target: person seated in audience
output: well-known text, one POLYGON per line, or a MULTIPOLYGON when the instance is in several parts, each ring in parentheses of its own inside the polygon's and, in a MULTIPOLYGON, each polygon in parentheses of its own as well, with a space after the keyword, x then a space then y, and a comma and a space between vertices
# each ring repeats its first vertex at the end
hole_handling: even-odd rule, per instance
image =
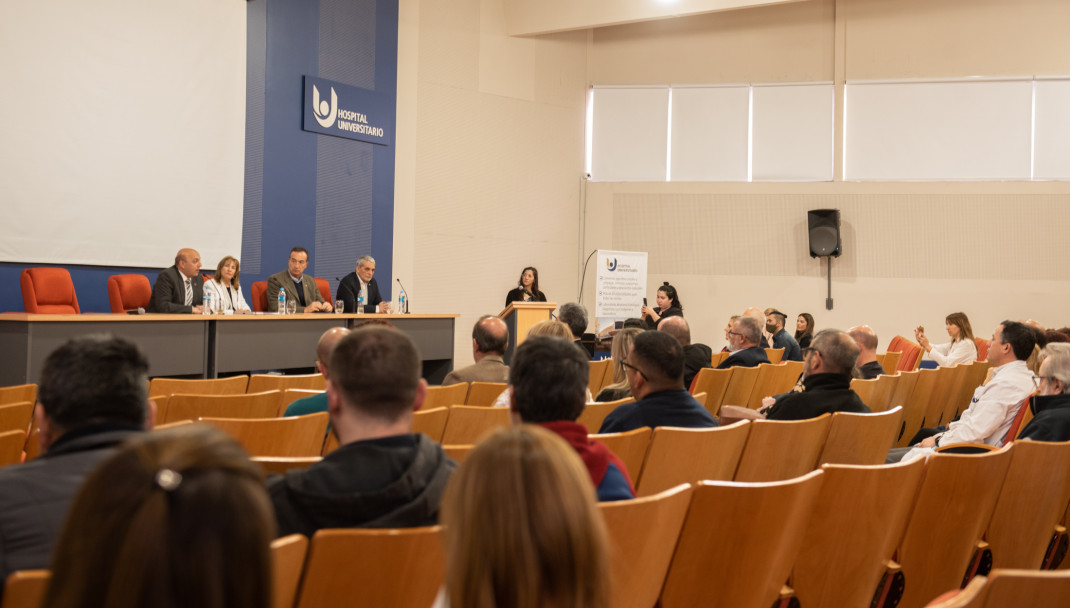
POLYGON ((613 377, 613 382, 603 388, 595 398, 595 402, 608 402, 631 397, 631 390, 625 372, 625 368, 622 363, 627 356, 635 337, 645 330, 640 328, 621 329, 613 338, 611 349, 613 377))
POLYGON ((41 373, 37 406, 34 412, 34 426, 38 429, 42 455, 25 463, 0 468, 0 582, 15 570, 48 568, 53 547, 72 499, 83 481, 96 466, 113 453, 118 445, 151 425, 155 415, 154 407, 148 400, 148 361, 136 345, 122 338, 99 335, 73 338, 47 356, 41 373))
POLYGON ((759 328, 759 336, 760 338, 757 345, 763 348, 770 348, 769 338, 772 336, 766 336, 764 331, 765 321, 765 314, 762 309, 752 307, 746 309, 741 316, 754 318, 759 328))
POLYGON ((796 332, 794 336, 800 347, 800 349, 809 347, 811 343, 814 331, 814 317, 809 313, 800 313, 797 318, 796 332))
MULTIPOLYGON (((527 337, 544 336, 557 337, 572 341, 573 339, 573 334, 569 327, 563 322, 550 319, 536 322, 528 331, 527 337)), ((511 407, 511 387, 507 386, 505 390, 501 393, 492 405, 494 407, 511 407)), ((588 389, 586 400, 588 403, 594 401, 588 389)), ((585 349, 580 352, 586 352, 585 349)))
POLYGON ((362 295, 363 307, 359 312, 366 313, 385 313, 389 312, 388 306, 383 301, 379 287, 374 277, 376 266, 375 260, 369 255, 362 255, 356 261, 355 271, 342 278, 337 289, 337 299, 343 302, 343 311, 357 313, 358 301, 362 295))
POLYGON ((736 320, 740 318, 741 315, 732 315, 724 328, 726 345, 722 349, 720 352, 725 353, 731 352, 729 346, 731 342, 731 333, 733 330, 733 325, 736 320))
POLYGON ((1019 435, 1018 439, 1030 439, 1040 441, 1061 442, 1070 440, 1070 342, 1049 343, 1042 353, 1039 378, 1038 395, 1030 403, 1034 416, 1019 435))
POLYGON ((219 262, 213 279, 204 284, 203 288, 205 293, 211 294, 213 308, 217 312, 251 312, 250 308, 244 299, 239 281, 240 271, 240 263, 234 256, 226 256, 219 262))
POLYGON ((682 317, 667 317, 658 326, 658 331, 666 332, 675 337, 682 346, 684 355, 684 374, 683 383, 685 388, 689 388, 700 369, 711 368, 712 349, 703 343, 692 344, 689 323, 682 317))
POLYGON ((434 606, 464 608, 529 607, 608 608, 611 593, 609 539, 583 462, 561 438, 540 427, 527 425, 499 430, 479 443, 466 459, 449 486, 442 506, 443 536, 446 560, 445 587, 434 606))
POLYGON ((637 334, 627 357, 623 362, 631 391, 637 402, 617 406, 604 420, 599 433, 623 432, 644 427, 670 426, 692 428, 716 427, 717 423, 710 414, 683 386, 684 360, 683 350, 678 340, 668 333, 657 331, 637 334))
POLYGON ((1059 330, 1048 330, 1044 333, 1048 344, 1055 343, 1070 343, 1070 335, 1067 334, 1059 330))
POLYGON ((786 315, 776 309, 772 309, 766 314, 765 321, 765 329, 772 337, 772 348, 778 349, 782 348, 785 350, 781 360, 788 361, 802 361, 802 355, 800 346, 792 336, 785 329, 786 315))
POLYGON ((679 298, 676 288, 671 285, 666 281, 656 292, 656 298, 657 308, 652 308, 645 304, 641 307, 641 317, 646 325, 646 328, 652 330, 657 329, 658 323, 664 318, 675 316, 682 316, 682 304, 679 298))
POLYGON ((489 382, 504 383, 508 381, 509 369, 504 363, 503 358, 509 342, 509 331, 504 321, 493 315, 484 315, 478 319, 473 328, 472 341, 474 364, 449 372, 443 382, 443 386, 462 382, 489 382))
POLYGON ((273 514, 263 486, 263 474, 235 440, 222 431, 206 425, 191 425, 144 434, 127 442, 88 478, 73 504, 59 540, 44 606, 55 608, 106 606, 112 608, 218 606, 233 608, 262 608, 272 605, 271 544, 275 529, 273 514))
POLYGON ((544 292, 539 289, 538 276, 538 272, 536 268, 528 266, 523 269, 517 284, 517 287, 508 292, 506 297, 505 306, 509 306, 512 302, 518 301, 523 302, 546 302, 547 298, 544 292))
POLYGON ((314 277, 304 272, 309 262, 309 255, 308 250, 302 247, 295 247, 290 250, 287 270, 271 275, 268 279, 266 289, 267 308, 269 312, 278 312, 278 296, 280 289, 285 289, 287 301, 293 300, 297 302, 296 311, 309 313, 322 311, 329 312, 333 310, 333 306, 325 301, 317 285, 314 277))
MULTIPOLYGON (((339 340, 351 332, 348 328, 341 327, 333 327, 322 334, 317 344, 316 355, 316 367, 318 371, 325 379, 329 377, 329 366, 330 356, 339 340)), ((287 408, 284 415, 290 417, 328 411, 327 394, 323 392, 293 401, 287 408)))
POLYGON ((203 278, 199 273, 201 266, 200 254, 195 249, 183 248, 176 255, 174 265, 159 274, 154 284, 146 311, 152 313, 180 314, 185 313, 200 314, 203 310, 203 278))
POLYGON ((644 322, 640 319, 636 318, 629 318, 624 321, 622 325, 622 329, 627 329, 634 328, 646 330, 646 326, 644 322))
POLYGON ((951 422, 947 427, 923 428, 912 440, 913 448, 894 448, 889 452, 888 463, 925 456, 937 447, 958 443, 982 443, 1000 448, 1018 411, 1017 405, 1034 391, 1034 375, 1025 363, 1036 345, 1033 330, 1020 322, 1003 321, 996 330, 990 343, 987 359, 993 366, 990 379, 975 390, 971 403, 958 420, 951 422))
POLYGON ((596 338, 593 334, 586 333, 588 322, 587 310, 580 303, 566 303, 559 308, 558 319, 569 327, 574 341, 577 346, 586 352, 589 360, 593 357, 596 338))
POLYGON ((926 351, 926 355, 941 366, 952 366, 971 362, 977 360, 977 350, 971 325, 966 315, 960 311, 948 315, 945 320, 945 327, 948 334, 951 338, 951 342, 933 345, 926 336, 922 327, 915 329, 915 337, 919 345, 926 351))
POLYGON ((814 418, 826 413, 844 412, 869 413, 870 410, 850 387, 852 372, 860 351, 854 339, 845 332, 830 329, 819 332, 814 338, 811 346, 804 351, 803 391, 788 394, 764 410, 766 418, 772 420, 801 420, 814 418))
POLYGON ((728 333, 730 355, 718 365, 716 369, 725 369, 738 366, 743 367, 753 367, 770 362, 764 348, 758 345, 761 339, 762 327, 759 321, 752 316, 741 316, 732 322, 732 328, 728 333))
POLYGON ((859 352, 856 364, 860 377, 864 379, 872 379, 886 373, 876 357, 876 351, 878 344, 878 338, 873 329, 867 325, 862 325, 851 328, 848 332, 858 347, 859 352))
POLYGON ((396 329, 374 325, 356 328, 340 340, 331 354, 327 379, 328 410, 339 447, 313 466, 270 478, 267 485, 276 514, 280 537, 297 532, 311 537, 320 528, 368 527, 373 528, 425 526, 435 524, 442 493, 456 463, 445 455, 441 447, 425 435, 412 433, 413 413, 422 406, 428 388, 421 376, 421 357, 411 338, 396 329))
POLYGON ((567 341, 552 337, 535 337, 528 339, 518 347, 513 357, 509 381, 511 388, 511 413, 514 424, 536 424, 562 437, 581 456, 601 502, 634 498, 634 489, 624 463, 603 444, 588 437, 588 429, 575 421, 584 412, 590 363, 567 341))

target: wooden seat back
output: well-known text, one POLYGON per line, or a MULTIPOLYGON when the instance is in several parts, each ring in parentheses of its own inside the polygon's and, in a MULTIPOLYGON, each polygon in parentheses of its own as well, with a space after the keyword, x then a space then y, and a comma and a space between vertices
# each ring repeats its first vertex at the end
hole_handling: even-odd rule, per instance
POLYGON ((785 348, 765 348, 766 355, 769 360, 770 364, 777 364, 783 359, 785 348))
POLYGON ((779 373, 778 385, 774 388, 773 393, 778 394, 790 391, 798 381, 802 373, 804 365, 803 361, 783 361, 778 365, 779 373))
POLYGON ((815 469, 831 424, 831 415, 826 413, 816 418, 798 421, 781 421, 757 420, 751 423, 750 430, 734 479, 745 482, 763 482, 789 479, 803 475, 815 469))
POLYGON ((26 430, 9 430, 11 431, 0 432, 0 467, 15 464, 22 462, 23 456, 23 451, 26 444, 27 434, 26 430))
POLYGON ((322 457, 317 455, 309 457, 261 457, 255 456, 250 459, 261 466, 267 474, 285 474, 287 471, 297 469, 306 469, 316 463, 321 461, 322 457))
POLYGON ((495 401, 507 387, 507 383, 483 382, 471 382, 466 396, 465 405, 480 406, 489 406, 493 405, 495 401))
POLYGON ((470 445, 442 445, 445 455, 461 464, 474 448, 474 445, 468 444, 470 445))
POLYGON ((220 428, 239 441, 250 456, 293 457, 315 457, 321 454, 329 421, 329 417, 327 411, 300 416, 280 418, 229 418, 201 417, 198 421, 220 428))
POLYGON ((649 608, 657 603, 691 499, 692 490, 690 485, 680 485, 648 497, 622 501, 604 502, 599 504, 610 540, 612 577, 614 581, 610 603, 615 608, 649 608))
POLYGON ((731 353, 727 351, 723 351, 719 352, 714 352, 711 356, 711 366, 715 368, 723 362, 731 353))
POLYGON ((284 416, 290 405, 299 400, 316 395, 323 394, 324 390, 301 389, 289 388, 281 391, 280 401, 277 415, 280 417, 284 416))
POLYGON ((758 367, 759 372, 752 390, 746 404, 748 408, 756 410, 761 407, 761 403, 763 398, 777 394, 777 390, 779 386, 779 379, 781 375, 782 366, 775 364, 760 364, 758 367))
POLYGON ((591 434, 598 433, 605 418, 615 409, 619 406, 628 403, 632 403, 636 400, 631 397, 613 401, 591 403, 587 404, 584 410, 577 419, 576 422, 586 427, 591 434))
POLYGON ((896 374, 901 371, 912 371, 910 370, 898 370, 898 364, 902 353, 890 351, 886 353, 882 363, 882 367, 887 374, 896 374))
POLYGON ((984 607, 989 608, 999 608, 1025 606, 1032 608, 1063 608, 1070 605, 1070 571, 1054 572, 1042 572, 1034 570, 1018 570, 998 569, 992 571, 987 577, 984 607))
POLYGON ((34 459, 40 455, 40 438, 39 440, 40 431, 39 427, 33 426, 25 440, 24 448, 25 456, 24 461, 29 461, 34 459))
POLYGON ((249 376, 246 392, 253 393, 274 390, 284 391, 288 389, 302 389, 316 391, 324 391, 326 387, 326 381, 323 375, 319 373, 312 374, 291 375, 269 374, 253 374, 249 376))
POLYGON ((898 406, 888 411, 868 414, 837 412, 832 415, 829 433, 818 461, 820 464, 871 465, 883 464, 898 435, 902 418, 902 408, 898 406))
POLYGON ((281 395, 280 391, 269 391, 261 393, 224 395, 199 395, 173 394, 168 398, 162 423, 184 420, 195 420, 202 417, 235 418, 270 418, 276 416, 281 395))
POLYGON ((0 405, 5 405, 26 402, 35 403, 37 395, 37 384, 24 384, 2 387, 0 387, 0 405))
POLYGON ((589 362, 589 378, 588 387, 592 395, 597 395, 603 387, 607 371, 611 370, 613 362, 612 359, 605 359, 589 362))
POLYGON ((13 572, 8 576, 4 588, 2 608, 39 608, 43 606, 51 576, 51 570, 23 570, 13 572))
POLYGON ((707 606, 758 607, 765 608, 774 604, 797 556, 823 480, 823 472, 814 471, 802 477, 780 482, 748 484, 707 481, 697 483, 662 592, 660 605, 665 608, 707 606))
POLYGON ((934 369, 923 369, 916 372, 917 378, 914 382, 914 387, 909 396, 903 404, 903 433, 897 442, 896 447, 905 447, 918 431, 922 428, 925 417, 925 410, 934 390, 938 372, 934 369))
POLYGON ((20 430, 27 433, 33 418, 34 402, 26 402, 14 403, 6 405, 0 405, 0 432, 12 430, 20 430))
POLYGON ((431 409, 439 407, 449 407, 455 405, 464 405, 468 391, 468 382, 460 382, 452 385, 436 386, 432 386, 428 387, 423 406, 424 409, 431 409))
POLYGON ((853 378, 850 383, 850 387, 858 396, 861 401, 873 410, 873 399, 876 389, 877 379, 871 379, 853 378))
POLYGON ((273 599, 272 604, 273 608, 293 608, 305 562, 309 543, 308 538, 300 534, 293 534, 273 540, 271 544, 273 599))
POLYGON ((635 487, 638 477, 642 469, 651 439, 652 431, 648 426, 626 432, 589 435, 590 439, 600 441, 623 462, 627 470, 628 475, 635 487))
POLYGON ((901 377, 900 375, 881 374, 876 379, 876 386, 873 393, 872 402, 867 404, 873 412, 880 412, 885 411, 899 404, 892 405, 891 401, 901 377))
POLYGON ((246 393, 249 376, 234 376, 220 379, 179 379, 158 377, 150 379, 149 390, 149 396, 168 396, 176 394, 193 395, 238 395, 246 393))
POLYGON ((804 541, 793 570, 792 585, 801 605, 813 608, 837 608, 847 606, 868 606, 902 535, 924 471, 922 458, 906 463, 884 466, 824 465, 825 478, 814 508, 814 514, 806 528, 804 541))
POLYGON ((954 419, 959 412, 964 410, 970 403, 976 385, 970 385, 973 375, 973 368, 976 363, 971 363, 960 364, 952 368, 952 382, 941 415, 940 424, 947 425, 954 419))
POLYGON ((926 406, 922 427, 934 427, 945 423, 942 419, 951 399, 956 378, 959 376, 958 366, 953 367, 941 366, 936 369, 936 379, 933 391, 926 406))
POLYGON ((659 427, 654 430, 643 468, 635 474, 637 496, 650 496, 682 483, 693 483, 702 480, 729 481, 733 479, 750 430, 751 422, 744 420, 727 426, 702 429, 689 429, 669 427, 659 427))
POLYGON ((442 436, 442 443, 452 445, 464 445, 475 444, 484 435, 497 428, 510 425, 510 408, 479 407, 471 406, 456 406, 451 408, 442 436))
POLYGON ((707 393, 705 408, 715 417, 724 399, 730 380, 735 368, 731 368, 720 370, 712 368, 702 368, 698 373, 692 383, 691 390, 692 394, 703 392, 707 393))
POLYGON ((445 568, 440 526, 404 529, 320 529, 312 538, 306 565, 296 604, 296 608, 316 608, 353 605, 355 598, 360 598, 360 604, 368 606, 389 606, 393 608, 425 608, 431 605, 443 583, 445 568))
POLYGON ((732 373, 722 401, 722 405, 733 405, 745 407, 749 404, 750 396, 756 383, 760 371, 759 367, 754 367, 748 368, 739 366, 732 368, 732 373))
POLYGON ((450 408, 442 407, 427 410, 421 409, 413 414, 412 433, 424 433, 431 439, 436 442, 440 442, 450 413, 450 408))

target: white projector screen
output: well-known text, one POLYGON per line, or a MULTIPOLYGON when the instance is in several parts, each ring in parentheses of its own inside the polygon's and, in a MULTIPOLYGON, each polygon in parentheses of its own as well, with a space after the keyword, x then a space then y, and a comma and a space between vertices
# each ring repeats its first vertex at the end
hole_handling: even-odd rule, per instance
POLYGON ((0 261, 13 262, 159 267, 170 265, 179 247, 196 247, 207 261, 240 254, 243 196, 246 30, 245 0, 184 0, 177 2, 55 0, 40 2, 0 0, 0 163, 0 261))

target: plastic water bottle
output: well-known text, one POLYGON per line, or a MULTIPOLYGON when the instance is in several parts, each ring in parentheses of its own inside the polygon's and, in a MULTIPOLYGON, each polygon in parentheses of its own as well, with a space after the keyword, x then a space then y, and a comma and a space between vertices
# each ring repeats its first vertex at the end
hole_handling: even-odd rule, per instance
POLYGON ((210 291, 204 290, 203 293, 202 311, 202 315, 208 315, 212 314, 212 295, 210 291))
POLYGON ((285 289, 280 287, 278 294, 278 310, 277 314, 283 315, 286 314, 286 302, 287 298, 286 294, 285 289))
POLYGON ((357 305, 355 313, 358 314, 364 314, 364 300, 363 293, 358 293, 357 298, 357 305))
POLYGON ((398 302, 398 313, 403 314, 408 314, 407 304, 407 300, 405 292, 403 288, 399 291, 398 302))

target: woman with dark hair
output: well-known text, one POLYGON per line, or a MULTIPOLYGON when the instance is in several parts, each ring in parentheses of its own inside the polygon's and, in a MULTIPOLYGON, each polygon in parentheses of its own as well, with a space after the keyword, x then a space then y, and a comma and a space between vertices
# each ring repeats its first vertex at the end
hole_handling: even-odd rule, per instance
POLYGON ((478 443, 453 476, 446 489, 441 508, 446 564, 445 589, 435 605, 459 608, 493 608, 503 606, 515 608, 608 608, 610 592, 610 566, 607 535, 588 471, 573 448, 555 434, 532 424, 499 430, 478 443))
POLYGON ((52 608, 128 608, 145 607, 270 608, 272 597, 270 544, 275 535, 275 515, 263 485, 263 474, 234 439, 217 429, 200 424, 142 434, 130 440, 90 475, 74 501, 53 555, 51 582, 43 605, 52 608))
POLYGON ((217 267, 214 277, 204 283, 204 294, 211 294, 213 312, 225 313, 226 311, 243 312, 250 312, 250 308, 243 296, 239 282, 240 270, 240 262, 234 257, 228 255, 221 259, 217 267))
POLYGON ((650 308, 648 305, 644 304, 641 310, 643 319, 648 329, 656 329, 658 323, 663 318, 673 316, 683 316, 682 311, 682 304, 679 298, 676 288, 671 285, 666 281, 657 290, 656 298, 657 308, 650 308))
POLYGON ((794 337, 802 349, 810 347, 814 331, 814 317, 809 313, 800 313, 797 318, 797 330, 794 337))
POLYGON ((935 345, 931 344, 924 332, 924 328, 919 326, 915 331, 915 336, 919 344, 926 352, 928 356, 940 366, 953 366, 977 360, 977 350, 971 325, 966 315, 960 311, 948 315, 945 319, 945 327, 948 334, 951 338, 951 342, 935 345))
POLYGON ((514 301, 529 302, 537 301, 542 303, 547 301, 546 294, 539 290, 538 273, 536 268, 528 266, 523 269, 519 279, 517 287, 508 292, 505 304, 507 306, 514 301))

